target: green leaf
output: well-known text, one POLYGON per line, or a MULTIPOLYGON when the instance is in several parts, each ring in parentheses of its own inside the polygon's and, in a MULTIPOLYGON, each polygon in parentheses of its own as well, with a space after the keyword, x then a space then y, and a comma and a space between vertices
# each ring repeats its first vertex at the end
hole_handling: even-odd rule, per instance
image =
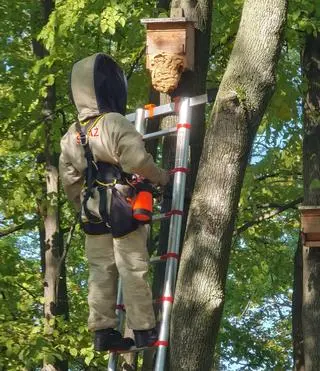
POLYGON ((47 83, 46 85, 48 86, 52 86, 54 84, 55 80, 55 75, 53 74, 49 74, 51 75, 48 75, 47 79, 47 83))
POLYGON ((292 16, 292 20, 295 21, 297 21, 300 16, 301 12, 301 11, 302 10, 298 9, 294 11, 291 16, 292 16))
POLYGON ((120 17, 119 19, 119 23, 123 28, 125 26, 126 22, 126 18, 124 17, 120 17))
POLYGON ((91 351, 85 358, 85 364, 89 366, 94 357, 94 353, 91 351))
POLYGON ((78 353, 77 349, 75 348, 71 348, 70 350, 70 354, 74 357, 76 357, 78 353))

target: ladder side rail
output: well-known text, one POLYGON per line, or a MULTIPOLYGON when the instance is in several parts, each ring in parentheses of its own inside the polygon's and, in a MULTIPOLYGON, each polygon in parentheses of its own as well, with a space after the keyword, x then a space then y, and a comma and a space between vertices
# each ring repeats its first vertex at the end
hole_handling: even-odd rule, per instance
MULTIPOLYGON (((118 282, 117 292, 116 309, 116 315, 118 319, 117 331, 122 332, 125 316, 123 304, 122 282, 121 278, 119 275, 118 282)), ((109 354, 108 367, 108 371, 116 371, 117 367, 118 355, 116 352, 110 352, 109 354)))
POLYGON ((118 323, 117 330, 121 332, 123 326, 125 314, 123 308, 123 301, 122 284, 122 280, 120 276, 119 275, 118 282, 117 294, 116 309, 116 314, 118 318, 118 323))
POLYGON ((109 355, 108 366, 107 370, 110 371, 116 371, 117 367, 117 363, 118 357, 116 353, 111 353, 110 351, 109 355))
MULTIPOLYGON (((166 266, 165 277, 162 301, 162 320, 160 330, 158 348, 155 366, 155 371, 164 371, 169 337, 170 318, 172 306, 178 263, 176 258, 168 258, 166 266)), ((182 126, 178 129, 175 168, 182 168, 186 169, 188 165, 188 157, 190 134, 190 128, 182 126)), ((186 181, 186 173, 181 171, 177 171, 174 177, 172 201, 172 209, 177 210, 183 210, 186 181)), ((172 215, 170 222, 168 249, 168 253, 179 254, 182 220, 182 215, 172 215)), ((190 124, 191 115, 190 102, 190 98, 182 98, 181 101, 178 124, 190 124)))
POLYGON ((135 120, 135 127, 138 132, 143 135, 145 134, 146 128, 145 115, 146 111, 142 108, 138 108, 136 111, 135 120))

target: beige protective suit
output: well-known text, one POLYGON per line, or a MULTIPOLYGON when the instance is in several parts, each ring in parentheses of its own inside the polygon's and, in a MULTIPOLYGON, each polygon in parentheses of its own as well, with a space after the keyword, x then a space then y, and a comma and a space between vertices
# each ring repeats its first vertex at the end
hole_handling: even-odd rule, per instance
MULTIPOLYGON (((123 294, 127 315, 128 327, 137 330, 145 330, 155 327, 155 321, 152 303, 152 295, 146 279, 149 259, 146 247, 147 232, 146 226, 140 225, 138 229, 120 238, 113 238, 111 234, 95 235, 86 235, 86 250, 89 266, 89 293, 88 300, 90 313, 88 323, 91 331, 116 327, 117 321, 115 314, 117 281, 119 272, 123 285, 123 294)), ((141 136, 124 116, 116 112, 104 113, 99 106, 98 97, 94 81, 96 58, 102 55, 97 54, 77 62, 72 69, 71 84, 73 98, 79 114, 79 122, 85 122, 88 118, 97 117, 94 125, 88 134, 89 145, 96 161, 120 165, 125 173, 135 173, 149 179, 152 183, 164 185, 168 182, 168 174, 156 166, 151 155, 147 153, 141 136)), ((73 202, 78 211, 81 207, 81 198, 83 194, 84 172, 87 165, 83 148, 79 141, 79 136, 74 123, 61 140, 60 173, 63 186, 68 198, 73 202)))

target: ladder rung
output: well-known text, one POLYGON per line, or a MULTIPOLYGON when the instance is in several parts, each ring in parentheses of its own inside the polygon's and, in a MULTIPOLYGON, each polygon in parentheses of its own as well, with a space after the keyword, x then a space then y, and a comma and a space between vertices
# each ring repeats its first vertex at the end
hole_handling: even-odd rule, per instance
POLYGON ((181 210, 172 210, 164 213, 156 214, 152 216, 152 221, 160 221, 169 218, 174 215, 183 216, 183 211, 181 210))
POLYGON ((172 128, 167 129, 151 133, 143 135, 143 139, 146 140, 154 139, 160 137, 171 134, 177 131, 177 129, 176 127, 172 127, 172 128))
POLYGON ((160 256, 158 256, 150 258, 150 264, 154 264, 166 262, 166 259, 164 259, 160 256))
MULTIPOLYGON (((153 117, 156 116, 167 114, 175 112, 175 103, 167 103, 169 104, 162 105, 154 108, 153 111, 153 117)), ((126 117, 129 121, 134 122, 136 117, 136 113, 135 112, 127 115, 126 116, 126 117)), ((144 114, 145 119, 149 118, 149 111, 147 110, 145 110, 145 116, 144 114)))
POLYGON ((152 216, 152 222, 159 221, 170 218, 173 215, 166 213, 160 213, 162 214, 157 214, 152 216))
MULTIPOLYGON (((175 112, 175 103, 167 103, 169 104, 162 105, 154 108, 153 111, 153 117, 156 116, 167 114, 175 112)), ((190 98, 190 107, 194 106, 204 104, 208 102, 208 98, 207 94, 197 96, 193 97, 190 98)), ((134 122, 136 117, 136 113, 134 112, 135 113, 127 114, 126 117, 129 121, 134 122)), ((145 119, 149 118, 149 111, 145 109, 145 116, 144 114, 145 119)))
POLYGON ((202 94, 204 95, 201 95, 190 98, 190 105, 191 107, 194 106, 203 104, 208 103, 208 95, 206 94, 202 94))
POLYGON ((143 351, 148 350, 153 350, 157 348, 157 346, 153 346, 137 348, 134 346, 127 350, 111 351, 109 352, 112 353, 120 354, 129 353, 134 353, 143 351))

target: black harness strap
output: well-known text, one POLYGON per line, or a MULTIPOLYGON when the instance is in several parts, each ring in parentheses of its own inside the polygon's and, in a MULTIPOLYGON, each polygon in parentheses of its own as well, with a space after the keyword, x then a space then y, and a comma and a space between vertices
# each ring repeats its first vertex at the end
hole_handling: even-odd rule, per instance
POLYGON ((76 124, 76 128, 79 134, 80 140, 80 144, 84 147, 85 157, 87 161, 86 177, 86 191, 84 196, 83 205, 83 209, 85 214, 88 219, 94 223, 98 223, 102 221, 90 212, 87 206, 87 203, 90 197, 93 197, 93 192, 92 192, 95 182, 97 171, 97 166, 94 160, 93 154, 90 148, 88 138, 88 129, 94 121, 96 119, 92 119, 85 125, 81 125, 78 121, 76 124))
POLYGON ((117 184, 129 185, 131 175, 124 173, 119 166, 94 160, 94 157, 89 145, 88 134, 91 129, 99 119, 99 117, 88 121, 87 125, 82 125, 77 121, 76 128, 79 134, 80 142, 84 149, 84 154, 87 161, 87 168, 85 172, 86 184, 86 188, 82 204, 83 210, 88 222, 83 223, 83 228, 87 234, 101 234, 111 232, 115 238, 124 236, 138 228, 138 222, 132 217, 132 206, 128 202, 125 196, 118 191, 115 186, 117 184), (95 197, 94 189, 98 191, 100 200, 98 205, 99 209, 100 218, 93 214, 88 207, 88 200, 95 197), (110 192, 110 197, 107 193, 110 192), (110 213, 108 209, 110 206, 110 213))
POLYGON ((76 124, 76 128, 79 134, 80 138, 80 142, 84 149, 85 153, 85 157, 87 161, 86 180, 88 190, 91 192, 93 185, 94 181, 94 177, 93 175, 95 164, 93 155, 89 145, 88 136, 87 132, 88 128, 93 121, 91 119, 87 125, 81 125, 78 121, 76 124))

